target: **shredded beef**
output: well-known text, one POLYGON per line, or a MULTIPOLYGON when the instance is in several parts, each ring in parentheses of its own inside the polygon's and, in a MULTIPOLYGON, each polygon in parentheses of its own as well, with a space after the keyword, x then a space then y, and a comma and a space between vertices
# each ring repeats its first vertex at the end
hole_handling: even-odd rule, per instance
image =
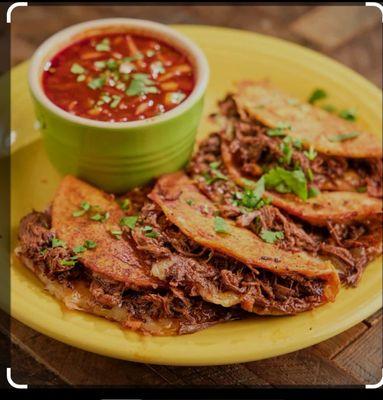
MULTIPOLYGON (((365 221, 361 223, 352 221, 345 224, 333 224, 330 220, 326 228, 314 227, 293 217, 288 215, 283 211, 272 205, 265 206, 257 210, 246 209, 235 204, 233 200, 236 193, 242 190, 231 179, 220 179, 209 183, 204 177, 210 170, 210 163, 218 162, 220 171, 224 177, 228 174, 221 160, 221 144, 228 136, 225 132, 212 134, 200 144, 199 149, 188 166, 188 173, 192 176, 198 187, 204 194, 218 206, 221 216, 235 220, 239 226, 248 228, 258 235, 262 229, 283 232, 284 238, 277 241, 275 245, 289 251, 306 251, 315 256, 319 254, 330 258, 337 267, 342 282, 347 286, 356 286, 360 279, 363 271, 369 262, 381 253, 381 245, 377 244, 372 245, 368 239, 375 232, 382 232, 378 227, 381 222, 365 221)), ((294 151, 292 160, 301 160, 302 169, 311 168, 314 172, 314 181, 316 185, 331 190, 331 185, 338 179, 343 178, 343 185, 348 185, 347 189, 366 186, 369 194, 377 197, 381 196, 381 185, 382 165, 381 160, 361 160, 357 161, 319 155, 308 165, 308 160, 302 153, 294 151)), ((275 144, 277 139, 266 136, 261 128, 257 125, 251 129, 247 126, 244 133, 239 133, 231 142, 231 149, 241 161, 248 162, 252 155, 257 162, 260 156, 259 150, 267 150, 270 158, 280 156, 278 148, 275 144), (256 143, 258 150, 253 149, 249 144, 256 143)), ((231 99, 227 99, 228 104, 225 112, 233 118, 238 118, 238 113, 229 111, 230 107, 236 106, 231 99)))
MULTIPOLYGON (((258 121, 250 120, 247 116, 238 111, 233 96, 229 96, 219 103, 220 114, 215 116, 224 120, 224 126, 220 135, 223 140, 227 141, 236 167, 246 176, 250 178, 257 177, 262 174, 263 169, 271 168, 275 165, 276 161, 280 162, 283 153, 281 149, 283 138, 276 136, 271 137, 267 135, 267 128, 258 121)), ((284 162, 284 168, 289 169, 297 165, 307 174, 310 169, 314 177, 312 185, 322 190, 338 191, 343 190, 347 191, 364 190, 372 197, 382 197, 382 188, 383 168, 382 159, 366 159, 362 160, 318 154, 311 161, 305 154, 305 148, 292 146, 291 162, 284 162)), ((207 157, 206 149, 202 149, 202 153, 207 157)), ((200 149, 195 157, 199 158, 200 149)))
POLYGON ((140 247, 153 255, 151 263, 158 263, 158 257, 162 257, 165 266, 162 271, 171 287, 181 288, 191 297, 201 295, 201 291, 209 293, 215 293, 221 291, 232 291, 240 295, 241 305, 246 311, 252 311, 254 306, 291 314, 311 308, 321 303, 323 292, 323 281, 318 279, 310 280, 301 276, 297 277, 279 276, 265 270, 251 270, 245 265, 231 258, 213 252, 201 246, 185 235, 173 224, 166 218, 162 211, 156 204, 149 202, 143 207, 138 224, 131 235, 138 240, 140 247), (149 221, 158 234, 157 238, 147 237, 139 234, 143 227, 149 225, 149 221), (286 287, 285 293, 290 293, 290 296, 284 297, 279 293, 284 290, 280 287, 286 287), (152 252, 154 246, 167 250, 152 252), (143 245, 143 241, 147 241, 147 246, 143 245))
MULTIPOLYGON (((126 307, 136 322, 127 321, 126 326, 131 328, 140 329, 141 322, 148 322, 162 318, 178 320, 179 325, 178 334, 185 334, 200 330, 218 322, 247 316, 242 312, 236 309, 227 309, 204 302, 199 298, 187 298, 183 292, 175 287, 153 291, 136 292, 127 289, 123 283, 112 280, 86 269, 79 261, 73 266, 63 266, 60 261, 69 259, 74 253, 63 247, 52 247, 52 240, 55 236, 51 226, 51 219, 49 213, 32 212, 22 219, 19 230, 20 247, 18 254, 32 261, 36 267, 41 269, 47 277, 71 288, 73 281, 80 280, 87 285, 92 296, 92 301, 108 309, 114 307, 126 307)), ((135 204, 139 204, 138 200, 135 204)))

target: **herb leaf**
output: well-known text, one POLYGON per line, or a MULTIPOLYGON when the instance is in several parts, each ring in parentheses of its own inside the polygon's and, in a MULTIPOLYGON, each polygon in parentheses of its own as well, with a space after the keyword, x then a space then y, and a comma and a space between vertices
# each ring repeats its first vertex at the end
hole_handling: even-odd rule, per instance
POLYGON ((108 38, 104 38, 101 42, 96 45, 95 48, 96 50, 101 52, 104 51, 109 51, 111 50, 110 45, 110 40, 108 38))
POLYGON ((218 216, 214 217, 214 228, 215 232, 220 233, 228 234, 230 229, 229 226, 226 221, 221 217, 218 216))
POLYGON ((76 63, 73 63, 71 67, 71 73, 81 75, 79 74, 84 74, 86 72, 85 68, 83 68, 80 64, 76 63))
POLYGON ((61 247, 66 248, 66 243, 64 241, 54 237, 53 239, 52 237, 52 240, 51 245, 52 243, 52 248, 61 247))
POLYGON ((327 93, 322 89, 318 88, 313 91, 308 100, 309 104, 313 104, 319 100, 323 99, 327 97, 327 93))
POLYGON ((303 200, 307 200, 308 193, 307 192, 307 183, 305 175, 301 169, 298 169, 293 171, 289 171, 281 167, 275 167, 267 172, 264 176, 265 182, 265 186, 268 188, 272 188, 281 193, 292 192, 303 200))
POLYGON ((132 231, 135 227, 136 223, 138 219, 138 216, 127 216, 122 218, 121 218, 120 222, 120 226, 126 226, 130 228, 132 231))
POLYGON ((308 151, 305 151, 303 152, 306 157, 311 161, 312 161, 316 158, 317 154, 317 153, 314 148, 313 145, 310 145, 310 147, 308 151))
POLYGON ((106 80, 105 77, 99 77, 92 80, 88 83, 88 87, 94 90, 102 88, 105 83, 106 80))
POLYGON ((276 241, 284 238, 284 233, 281 231, 262 230, 260 234, 261 239, 267 243, 272 244, 276 242, 276 241))
POLYGON ((329 137, 328 140, 331 142, 341 142, 346 140, 356 138, 358 135, 359 137, 359 132, 353 131, 354 132, 340 134, 329 137))
POLYGON ((338 115, 342 118, 349 121, 356 121, 357 117, 357 114, 355 109, 344 109, 340 111, 338 115))

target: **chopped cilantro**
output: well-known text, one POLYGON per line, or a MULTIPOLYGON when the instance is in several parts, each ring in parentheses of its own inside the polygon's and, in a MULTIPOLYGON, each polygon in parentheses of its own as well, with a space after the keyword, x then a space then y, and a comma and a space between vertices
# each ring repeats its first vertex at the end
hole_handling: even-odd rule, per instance
POLYGON ((366 186, 363 186, 356 188, 356 191, 360 193, 365 193, 367 191, 367 187, 366 186))
POLYGON ((150 79, 148 74, 140 73, 136 73, 132 75, 132 79, 128 89, 125 91, 126 95, 131 96, 135 96, 150 93, 158 93, 158 89, 155 85, 154 87, 155 82, 150 79))
POLYGON ((113 59, 110 59, 106 61, 106 67, 110 70, 116 70, 118 66, 118 65, 117 61, 113 59))
POLYGON ((328 140, 331 142, 341 142, 346 140, 356 138, 358 135, 359 137, 359 132, 353 131, 354 132, 340 134, 329 137, 328 140))
POLYGON ((105 83, 106 80, 105 77, 99 77, 92 80, 88 83, 88 87, 94 90, 102 88, 105 83))
POLYGON ((290 145, 291 139, 291 138, 287 136, 283 141, 280 146, 280 148, 283 154, 282 162, 288 165, 291 163, 291 162, 293 151, 290 145))
POLYGON ((112 97, 113 99, 112 103, 110 105, 111 108, 116 108, 119 104, 122 98, 122 97, 117 95, 113 95, 112 97))
POLYGON ((356 121, 357 117, 357 114, 355 109, 344 109, 340 111, 338 115, 342 118, 349 121, 356 121))
POLYGON ((96 242, 95 242, 91 240, 86 240, 84 244, 84 246, 88 249, 92 249, 96 247, 97 247, 97 246, 96 242))
POLYGON ((100 43, 96 44, 95 48, 96 50, 101 52, 105 51, 109 51, 111 50, 110 45, 110 40, 108 38, 104 38, 100 43))
POLYGON ((263 229, 260 234, 261 239, 267 243, 272 244, 276 242, 278 240, 280 240, 284 238, 284 233, 281 231, 277 231, 265 230, 263 229))
POLYGON ((285 131, 283 129, 277 128, 273 128, 275 129, 268 129, 267 131, 267 135, 271 137, 284 136, 286 136, 287 135, 285 131))
POLYGON ((123 233, 123 231, 121 230, 116 229, 112 229, 111 231, 110 229, 110 234, 114 236, 116 239, 120 240, 123 233))
POLYGON ((123 210, 128 210, 130 208, 131 204, 131 202, 129 198, 124 198, 123 200, 119 201, 120 208, 123 210))
POLYGON ((219 233, 223 233, 225 234, 229 233, 229 230, 230 228, 226 221, 222 217, 216 216, 214 218, 214 228, 215 232, 219 233))
POLYGON ((194 203, 193 199, 187 199, 186 202, 189 206, 192 206, 194 203))
POLYGON ((292 192, 302 199, 307 201, 307 184, 305 175, 301 169, 298 169, 293 171, 289 171, 281 167, 276 167, 270 170, 264 175, 265 183, 266 188, 272 188, 279 192, 283 193, 292 192))
POLYGON ((318 196, 320 194, 320 190, 316 187, 312 186, 308 189, 308 198, 310 198, 318 196))
POLYGON ((86 71, 80 64, 76 63, 73 63, 71 67, 71 73, 81 75, 79 74, 84 74, 86 71))
POLYGON ((316 158, 317 154, 317 153, 314 148, 313 145, 310 145, 310 147, 308 151, 305 151, 303 152, 306 157, 311 161, 312 161, 316 158))
POLYGON ((95 61, 94 64, 94 66, 97 68, 95 69, 102 70, 106 68, 106 61, 95 61))
POLYGON ((153 230, 153 231, 145 233, 145 235, 146 237, 155 239, 156 238, 159 236, 158 232, 157 232, 153 230))
POLYGON ((66 243, 64 241, 54 237, 53 239, 52 237, 52 248, 61 247, 66 248, 66 243))
POLYGON ((109 212, 105 212, 104 214, 97 213, 91 216, 90 219, 94 221, 103 222, 109 219, 109 212))
POLYGON ((78 246, 77 246, 73 248, 73 252, 76 254, 81 253, 85 251, 86 251, 87 248, 85 246, 81 245, 80 245, 78 246))
POLYGON ((311 168, 308 168, 306 172, 306 174, 310 182, 312 182, 314 180, 314 176, 313 172, 311 168))
POLYGON ((79 217, 83 215, 90 210, 91 207, 89 203, 85 201, 81 203, 80 208, 79 210, 75 210, 72 214, 73 217, 79 217))
POLYGON ((71 259, 69 260, 61 260, 60 263, 62 266, 73 266, 75 265, 77 260, 75 259, 71 259))
POLYGON ((318 101, 327 97, 327 93, 322 89, 319 88, 314 90, 308 100, 309 103, 312 104, 316 103, 318 101))
POLYGON ((138 219, 138 216, 125 216, 127 217, 122 217, 120 221, 120 226, 126 226, 130 228, 132 231, 135 227, 136 223, 138 219))

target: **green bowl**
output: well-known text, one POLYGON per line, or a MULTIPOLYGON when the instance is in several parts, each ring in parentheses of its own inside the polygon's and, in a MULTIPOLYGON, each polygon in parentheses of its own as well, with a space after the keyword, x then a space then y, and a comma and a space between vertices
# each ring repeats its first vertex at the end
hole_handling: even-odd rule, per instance
POLYGON ((60 173, 75 175, 109 192, 120 193, 145 183, 162 174, 172 172, 183 167, 187 162, 193 149, 196 133, 203 107, 203 99, 208 80, 209 70, 207 61, 201 50, 187 38, 167 26, 150 21, 117 18, 92 21, 76 25, 59 32, 52 36, 39 47, 33 56, 29 72, 29 84, 46 151, 50 160, 60 173), (191 94, 183 103, 162 115, 144 120, 120 123, 97 121, 72 115, 52 103, 45 94, 42 88, 42 77, 44 66, 55 54, 73 42, 100 33, 127 32, 159 38, 186 54, 194 69, 196 78, 196 84, 191 94))

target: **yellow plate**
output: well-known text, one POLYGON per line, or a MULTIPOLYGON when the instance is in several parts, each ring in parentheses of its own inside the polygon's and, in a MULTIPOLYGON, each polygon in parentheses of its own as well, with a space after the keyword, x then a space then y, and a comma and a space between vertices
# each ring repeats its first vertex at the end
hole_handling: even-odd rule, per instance
MULTIPOLYGON (((83 349, 109 356, 148 363, 180 365, 207 365, 243 362, 270 357, 297 350, 320 342, 349 328, 378 310, 382 303, 381 258, 369 265, 358 288, 341 291, 335 303, 292 317, 256 317, 252 319, 221 324, 195 334, 177 337, 146 337, 120 328, 117 324, 80 312, 66 310, 44 290, 38 280, 15 260, 12 267, 12 315, 34 329, 58 340, 83 349)), ((232 82, 244 79, 270 78, 275 84, 303 99, 316 87, 324 88, 330 95, 330 103, 340 107, 357 107, 361 124, 380 136, 382 102, 379 90, 363 78, 341 65, 321 55, 293 44, 257 34, 227 29, 197 26, 179 26, 176 28, 192 38, 206 52, 211 68, 211 77, 206 100, 205 117, 200 130, 201 135, 207 133, 211 128, 206 121, 206 116, 214 110, 216 102, 230 90, 232 82)), ((34 124, 34 117, 27 86, 27 65, 23 64, 12 70, 12 126, 13 134, 12 177, 12 247, 16 245, 17 226, 19 219, 33 208, 41 210, 48 204, 59 181, 59 177, 49 163, 43 150, 39 134, 34 124)))

